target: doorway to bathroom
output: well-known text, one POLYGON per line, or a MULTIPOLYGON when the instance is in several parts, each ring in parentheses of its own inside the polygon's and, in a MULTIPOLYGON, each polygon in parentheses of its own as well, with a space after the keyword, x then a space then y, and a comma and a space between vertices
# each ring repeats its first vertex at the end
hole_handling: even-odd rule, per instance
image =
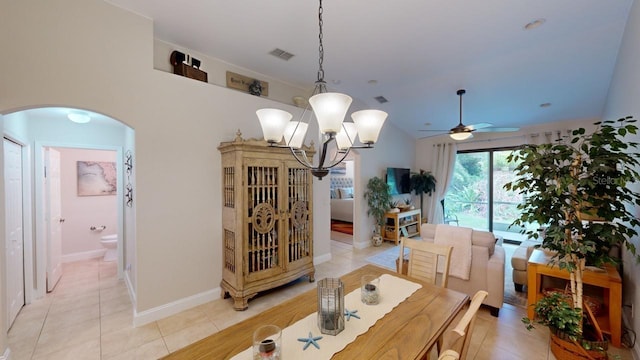
MULTIPOLYGON (((57 216, 52 216, 48 196, 49 189, 45 186, 45 166, 48 150, 79 151, 105 151, 110 153, 109 162, 115 162, 117 181, 116 195, 101 195, 115 200, 116 208, 109 212, 116 220, 106 224, 100 219, 86 226, 87 233, 91 227, 102 230, 102 234, 118 234, 117 261, 110 263, 117 272, 116 278, 124 279, 131 292, 134 288, 129 279, 135 278, 128 269, 135 269, 135 256, 125 256, 128 248, 130 255, 135 247, 135 230, 133 214, 133 196, 125 204, 125 191, 135 180, 131 171, 125 169, 125 159, 133 159, 135 146, 135 131, 125 124, 107 116, 86 110, 57 107, 43 107, 22 110, 0 116, 4 126, 4 137, 22 146, 23 182, 22 200, 24 209, 19 223, 23 224, 23 282, 19 278, 8 280, 24 284, 24 304, 29 304, 36 300, 44 297, 47 291, 47 268, 52 271, 57 268, 56 264, 88 258, 101 259, 106 250, 98 240, 75 244, 70 243, 63 239, 65 227, 79 219, 84 219, 97 211, 74 211, 72 218, 64 214, 70 211, 66 209, 57 216), (50 230, 48 224, 59 224, 61 234, 58 255, 49 253, 50 230), (79 124, 71 119, 71 114, 82 114, 91 122, 79 124), (53 217, 58 221, 51 221, 53 217)), ((72 188, 78 198, 77 163, 71 167, 73 174, 60 180, 61 192, 67 186, 72 188)), ((76 161, 92 161, 101 159, 84 158, 76 161)), ((0 253, 5 259, 6 249, 1 249, 0 253)), ((15 276, 16 272, 8 270, 7 275, 15 276)), ((94 234, 94 238, 100 239, 100 234, 94 234)))
POLYGON ((45 216, 45 230, 47 241, 47 261, 46 272, 47 292, 52 291, 61 275, 62 263, 98 258, 108 261, 117 261, 119 257, 111 255, 115 252, 110 245, 114 241, 104 241, 105 238, 115 239, 117 244, 118 225, 117 194, 118 186, 117 167, 117 151, 106 149, 96 149, 44 146, 43 150, 46 169, 44 196, 45 216))

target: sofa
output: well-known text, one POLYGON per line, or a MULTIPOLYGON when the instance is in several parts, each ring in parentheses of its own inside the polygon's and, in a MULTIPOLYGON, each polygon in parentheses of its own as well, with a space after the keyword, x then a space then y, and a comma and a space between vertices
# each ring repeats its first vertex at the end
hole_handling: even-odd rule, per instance
MULTIPOLYGON (((505 261, 505 251, 500 245, 496 245, 496 238, 492 233, 487 231, 473 230, 471 237, 472 248, 471 265, 471 269, 469 280, 465 280, 455 277, 449 276, 448 281, 448 288, 467 294, 471 297, 479 290, 484 290, 489 293, 483 303, 491 308, 491 314, 497 317, 502 306, 504 297, 505 261)), ((421 224, 421 237, 423 240, 433 242, 436 232, 436 226, 449 226, 451 225, 438 224, 421 224)))
POLYGON ((518 246, 511 257, 512 273, 512 277, 515 290, 519 292, 523 292, 523 286, 527 286, 527 272, 528 260, 535 247, 540 245, 541 241, 529 240, 525 240, 518 246))

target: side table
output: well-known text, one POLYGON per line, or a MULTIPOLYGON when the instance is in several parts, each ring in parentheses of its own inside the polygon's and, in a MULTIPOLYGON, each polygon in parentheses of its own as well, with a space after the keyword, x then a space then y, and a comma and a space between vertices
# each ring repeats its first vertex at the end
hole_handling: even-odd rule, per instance
MULTIPOLYGON (((601 328, 603 333, 610 335, 612 346, 621 347, 622 319, 621 307, 622 305, 622 282, 621 277, 616 268, 607 264, 604 272, 598 272, 585 270, 583 274, 583 283, 603 288, 604 308, 603 312, 606 314, 597 316, 596 320, 601 328)), ((535 316, 534 309, 531 305, 536 303, 543 295, 540 288, 542 275, 569 280, 570 278, 570 273, 555 266, 548 265, 552 256, 539 249, 534 249, 528 261, 528 279, 527 283, 528 287, 527 315, 532 321, 535 316)))

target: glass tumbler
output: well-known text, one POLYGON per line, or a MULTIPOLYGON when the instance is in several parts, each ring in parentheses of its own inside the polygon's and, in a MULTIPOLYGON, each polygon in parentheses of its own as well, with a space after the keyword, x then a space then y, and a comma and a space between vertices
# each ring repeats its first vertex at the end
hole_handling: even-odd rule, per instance
POLYGON ((281 360, 282 332, 278 326, 272 325, 266 325, 260 327, 253 332, 253 360, 281 360))
POLYGON ((380 299, 380 280, 378 276, 374 275, 364 275, 361 279, 361 300, 364 304, 371 305, 375 305, 379 303, 380 299))

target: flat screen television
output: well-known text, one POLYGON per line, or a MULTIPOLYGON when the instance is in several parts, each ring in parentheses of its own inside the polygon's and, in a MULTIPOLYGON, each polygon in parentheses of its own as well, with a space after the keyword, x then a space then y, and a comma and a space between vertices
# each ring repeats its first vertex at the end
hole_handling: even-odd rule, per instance
POLYGON ((390 193, 392 195, 406 194, 410 193, 410 169, 402 168, 396 168, 389 167, 387 170, 386 181, 389 187, 390 193))

